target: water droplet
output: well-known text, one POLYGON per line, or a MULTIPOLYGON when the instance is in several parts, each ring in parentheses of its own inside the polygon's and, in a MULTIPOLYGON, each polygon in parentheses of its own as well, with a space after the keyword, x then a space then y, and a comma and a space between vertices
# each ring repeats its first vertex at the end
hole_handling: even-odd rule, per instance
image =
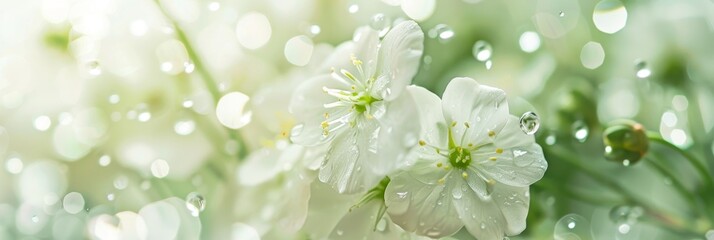
POLYGON ((405 199, 407 197, 408 193, 409 192, 398 192, 396 193, 399 199, 405 199))
POLYGON ((348 8, 348 12, 353 14, 358 12, 360 8, 359 5, 355 4, 350 4, 348 8))
POLYGON ((107 195, 107 200, 109 201, 113 201, 115 199, 115 195, 112 193, 111 193, 107 195))
POLYGON ((307 32, 310 37, 314 37, 321 33, 321 27, 318 25, 310 25, 307 32))
POLYGON ((157 178, 162 178, 166 177, 169 173, 170 169, 170 167, 166 160, 160 159, 155 159, 151 164, 151 165, 150 169, 153 176, 157 178))
POLYGON ((12 174, 17 174, 21 173, 24 167, 24 163, 23 162, 19 157, 14 157, 14 156, 7 159, 5 165, 7 171, 12 174))
POLYGON ((566 14, 562 11, 560 11, 558 15, 560 16, 558 17, 564 17, 565 15, 566 14))
POLYGON ((85 205, 85 201, 81 193, 75 192, 71 192, 66 195, 65 196, 63 200, 63 207, 66 212, 71 214, 75 214, 78 213, 83 210, 83 209, 85 205))
POLYGON ((463 196, 463 190, 462 192, 460 188, 452 188, 452 195, 454 199, 461 199, 463 196))
POLYGON ((125 189, 128 186, 129 178, 123 175, 119 175, 121 176, 116 177, 113 182, 114 187, 119 190, 125 189))
POLYGON ((189 135, 194 132, 195 128, 195 123, 194 121, 189 119, 184 119, 186 120, 181 120, 177 121, 174 125, 174 130, 178 135, 182 135, 183 136, 189 135))
POLYGON ((111 105, 112 104, 116 104, 120 102, 120 96, 117 94, 113 94, 108 97, 108 100, 111 105))
POLYGON ((193 62, 189 61, 185 62, 184 63, 184 72, 189 74, 193 72, 195 69, 195 64, 193 62))
POLYGON ((387 222, 385 218, 383 218, 377 223, 376 230, 381 232, 385 231, 387 226, 387 222))
POLYGON ((47 116, 43 115, 35 118, 33 122, 34 128, 38 130, 39 131, 45 131, 49 129, 51 127, 52 123, 51 119, 47 116))
POLYGON ((585 122, 581 121, 577 121, 573 123, 572 128, 572 133, 575 139, 580 142, 585 142, 587 139, 589 135, 589 129, 585 122))
POLYGON ((595 6, 592 19, 594 24, 598 30, 605 33, 612 34, 617 32, 624 28, 626 24, 628 15, 627 11, 624 5, 620 1, 616 0, 602 0, 595 6))
POLYGON ((221 97, 216 106, 216 115, 220 123, 225 126, 232 129, 238 129, 246 125, 251 122, 252 116, 252 112, 245 109, 250 97, 240 92, 232 92, 221 97))
POLYGON ((487 70, 490 70, 491 69, 493 64, 492 61, 493 60, 488 60, 485 62, 485 66, 487 70))
MULTIPOLYGON (((152 116, 151 112, 150 112, 148 107, 146 103, 141 103, 133 110, 134 114, 130 114, 132 111, 126 114, 129 115, 135 115, 136 119, 141 122, 146 122, 150 120, 152 116)), ((128 116, 128 118, 132 119, 133 117, 132 116, 128 116)))
POLYGON ((31 220, 32 222, 37 223, 39 222, 39 217, 37 215, 33 215, 31 218, 31 220))
POLYGON ((643 209, 637 206, 619 205, 621 206, 616 206, 611 209, 609 213, 609 217, 612 222, 616 224, 627 224, 631 225, 636 223, 643 213, 643 209))
POLYGON ((579 215, 575 214, 568 214, 563 217, 557 221, 554 230, 554 239, 557 240, 585 239, 590 239, 590 229, 589 222, 583 217, 579 215))
POLYGON ((493 50, 491 45, 487 42, 483 40, 478 40, 474 45, 472 50, 473 56, 474 56, 476 60, 483 62, 490 60, 492 55, 493 50))
POLYGON ((548 135, 545 139, 545 143, 548 145, 554 145, 556 143, 557 139, 556 135, 552 133, 548 135))
POLYGON ((97 76, 102 74, 102 70, 100 65, 98 61, 94 60, 93 60, 86 63, 86 67, 89 74, 93 76, 97 76))
POLYGON ((111 162, 111 157, 107 155, 102 155, 98 160, 98 162, 100 166, 104 167, 108 166, 111 162))
POLYGON ((580 56, 581 64, 586 68, 591 69, 595 69, 601 66, 604 62, 605 57, 605 53, 603 48, 601 44, 597 42, 589 41, 591 42, 586 43, 581 50, 580 56))
POLYGON ((206 202, 204 197, 198 193, 194 192, 190 192, 186 197, 186 206, 193 216, 197 217, 198 216, 200 212, 204 211, 206 206, 206 202))
POLYGON ((635 66, 636 76, 639 78, 646 78, 650 76, 651 75, 651 71, 648 67, 646 62, 645 61, 641 59, 637 59, 635 62, 635 66))
POLYGON ((370 22, 370 27, 375 30, 379 32, 379 37, 384 37, 391 27, 391 19, 384 14, 380 13, 378 13, 373 16, 370 22))
POLYGON ((621 234, 626 234, 630 232, 630 225, 628 224, 620 224, 618 227, 618 232, 621 234))
POLYGON ((622 162, 623 166, 630 166, 631 163, 630 160, 626 159, 625 158, 622 162))
POLYGON ((429 37, 438 39, 441 43, 447 42, 452 39, 455 35, 455 33, 451 27, 445 24, 438 24, 428 32, 429 37))
POLYGON ((483 221, 480 225, 481 230, 482 229, 486 229, 486 225, 483 221))
POLYGON ((215 11, 219 10, 221 6, 219 2, 210 2, 207 7, 209 11, 215 11))
POLYGON ((342 230, 336 230, 337 235, 342 236, 344 233, 342 230))
POLYGON ((538 115, 533 112, 528 111, 523 114, 520 119, 520 127, 523 132, 529 135, 532 135, 536 133, 539 128, 540 124, 540 121, 538 115))
POLYGON ((314 47, 312 40, 307 36, 301 35, 292 38, 287 41, 284 47, 284 55, 288 62, 294 65, 299 66, 304 66, 308 64, 312 56, 314 47))
POLYGON ((519 44, 522 51, 529 53, 531 53, 535 51, 540 47, 541 41, 540 37, 539 36, 536 32, 530 31, 526 31, 520 36, 519 40, 519 44))

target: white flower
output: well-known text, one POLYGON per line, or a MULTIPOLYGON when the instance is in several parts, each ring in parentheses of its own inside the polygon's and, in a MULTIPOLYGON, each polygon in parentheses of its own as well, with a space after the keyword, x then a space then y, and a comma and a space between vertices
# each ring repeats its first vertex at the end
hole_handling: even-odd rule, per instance
POLYGON ((397 164, 417 142, 419 127, 418 122, 413 120, 418 117, 412 96, 404 90, 416 74, 423 49, 423 33, 414 21, 404 21, 393 28, 380 43, 378 32, 368 27, 363 27, 357 30, 353 41, 338 46, 333 55, 328 58, 325 64, 333 69, 331 73, 318 76, 307 81, 296 89, 290 108, 298 123, 291 133, 291 140, 299 145, 312 146, 328 144, 328 150, 319 174, 319 179, 331 185, 341 193, 352 193, 362 191, 374 185, 385 175, 395 168, 397 164))
POLYGON ((481 85, 469 78, 455 78, 447 86, 441 103, 437 96, 420 87, 409 87, 409 91, 414 95, 420 110, 423 138, 420 142, 419 157, 410 168, 393 176, 385 192, 387 211, 392 220, 406 230, 434 238, 451 235, 464 226, 478 239, 502 239, 504 235, 514 235, 524 231, 529 204, 529 186, 541 178, 547 167, 541 148, 534 141, 534 137, 521 132, 517 117, 509 115, 505 94, 502 90, 481 85))

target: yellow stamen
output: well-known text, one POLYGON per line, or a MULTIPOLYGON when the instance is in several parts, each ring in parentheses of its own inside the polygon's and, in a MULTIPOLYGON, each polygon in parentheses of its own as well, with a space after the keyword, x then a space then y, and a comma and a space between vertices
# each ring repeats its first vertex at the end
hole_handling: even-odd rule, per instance
POLYGON ((423 140, 419 140, 419 145, 421 146, 425 146, 426 144, 427 143, 423 140))
POLYGON ((442 178, 438 180, 438 183, 443 185, 445 183, 445 179, 443 178, 442 178))
POLYGON ((464 122, 464 124, 466 128, 470 128, 470 124, 468 122, 464 122))
POLYGON ((498 154, 502 154, 503 153, 503 149, 501 148, 496 148, 495 152, 498 154))
POLYGON ((321 126, 323 129, 327 129, 329 127, 329 123, 327 121, 323 121, 321 124, 321 126))
POLYGON ((457 123, 456 121, 453 121, 451 125, 453 127, 455 127, 457 123))
POLYGON ((489 130, 488 132, 488 136, 490 137, 494 137, 496 134, 493 130, 489 130))
POLYGON ((489 157, 489 160, 494 161, 498 160, 497 159, 497 157, 489 157))
POLYGON ((440 162, 435 165, 440 168, 441 167, 444 165, 440 162))
POLYGON ((466 172, 462 172, 462 177, 465 179, 469 178, 468 177, 468 173, 466 172))

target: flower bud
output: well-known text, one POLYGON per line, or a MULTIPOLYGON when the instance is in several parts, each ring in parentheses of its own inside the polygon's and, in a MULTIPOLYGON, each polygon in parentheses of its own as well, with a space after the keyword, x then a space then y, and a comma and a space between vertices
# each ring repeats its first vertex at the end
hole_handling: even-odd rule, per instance
POLYGON ((603 139, 605 147, 605 157, 610 160, 620 162, 627 166, 628 165, 638 162, 647 152, 649 143, 644 127, 639 123, 629 120, 617 120, 610 124, 610 126, 603 132, 603 139))

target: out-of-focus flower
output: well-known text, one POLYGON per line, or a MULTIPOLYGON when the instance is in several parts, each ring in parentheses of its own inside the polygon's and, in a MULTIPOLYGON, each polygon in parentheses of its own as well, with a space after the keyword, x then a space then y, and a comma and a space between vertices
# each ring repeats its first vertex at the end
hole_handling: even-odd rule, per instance
POLYGON ((501 239, 505 235, 513 235, 524 231, 529 204, 529 186, 541 178, 548 167, 541 148, 531 135, 527 135, 520 130, 518 118, 510 115, 504 91, 481 85, 469 78, 455 78, 446 88, 442 103, 437 96, 420 87, 410 87, 409 91, 415 96, 421 117, 423 140, 419 140, 419 156, 410 168, 393 176, 385 192, 385 201, 390 219, 406 230, 434 238, 452 235, 464 226, 478 239, 501 239), (433 112, 443 112, 443 116, 439 114, 433 112))
POLYGON ((610 160, 620 162, 626 165, 629 165, 638 162, 647 152, 649 144, 649 140, 646 134, 644 127, 640 124, 636 122, 628 120, 619 120, 610 124, 610 126, 603 132, 603 139, 605 146, 605 157, 610 160))
POLYGON ((413 100, 410 94, 403 91, 417 72, 423 48, 423 33, 414 21, 404 21, 393 28, 380 43, 378 32, 368 27, 357 29, 354 41, 340 45, 326 63, 331 65, 334 69, 331 74, 320 75, 302 84, 296 91, 290 109, 299 123, 292 131, 291 140, 298 144, 308 146, 329 145, 323 165, 320 169, 319 180, 329 183, 341 193, 352 193, 361 191, 373 185, 393 169, 406 156, 409 149, 416 145, 419 126, 415 120, 417 116, 413 100))

